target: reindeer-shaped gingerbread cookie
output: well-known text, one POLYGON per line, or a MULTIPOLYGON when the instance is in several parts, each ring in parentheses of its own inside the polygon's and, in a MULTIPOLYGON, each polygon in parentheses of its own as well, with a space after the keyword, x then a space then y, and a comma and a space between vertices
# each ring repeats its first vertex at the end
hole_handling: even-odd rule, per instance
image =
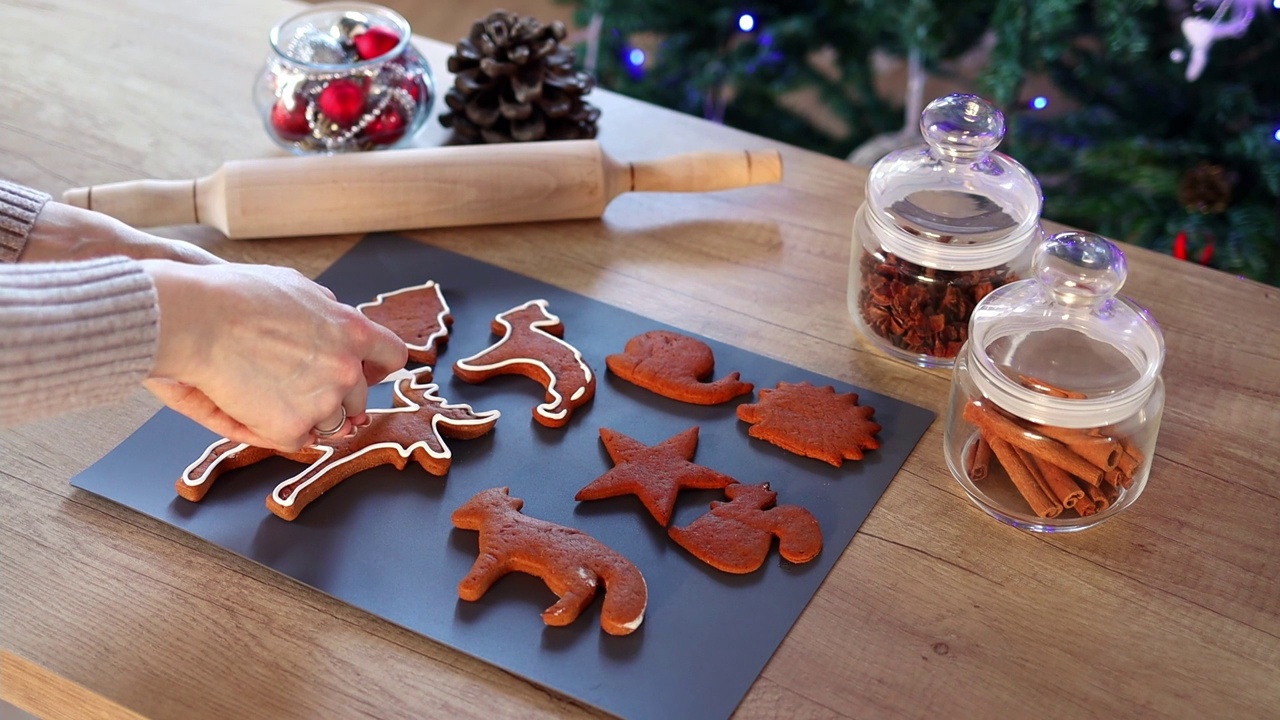
POLYGON ((478 354, 456 361, 453 375, 468 383, 480 383, 496 375, 519 374, 540 382, 546 389, 545 402, 535 407, 532 417, 546 427, 561 427, 568 422, 573 411, 594 397, 596 378, 577 349, 563 340, 564 326, 560 319, 548 311, 546 300, 536 299, 498 314, 491 325, 493 333, 502 336, 498 341, 478 354))
POLYGON ((779 554, 791 563, 805 563, 817 556, 822 549, 822 536, 818 520, 805 508, 794 505, 775 505, 776 493, 765 483, 750 485, 736 483, 727 486, 724 491, 730 502, 713 501, 709 512, 699 517, 686 527, 672 527, 667 531, 670 537, 696 557, 722 571, 738 574, 750 573, 762 566, 776 535, 779 539, 779 554))
POLYGON ((647 605, 647 586, 641 573, 628 559, 582 531, 522 515, 523 500, 510 496, 507 487, 482 490, 452 513, 452 523, 456 528, 479 531, 479 554, 471 569, 459 585, 459 598, 470 601, 479 600, 497 580, 512 571, 523 572, 541 578, 560 599, 541 614, 546 625, 561 626, 571 624, 594 598, 600 582, 604 582, 605 592, 601 615, 601 627, 612 635, 627 635, 642 623, 647 605))
POLYGON ((391 464, 402 471, 411 458, 432 475, 441 476, 447 473, 452 461, 452 454, 443 438, 470 439, 480 437, 492 429, 500 415, 498 411, 476 412, 468 405, 451 405, 436 395, 438 385, 430 383, 432 369, 424 367, 411 372, 411 377, 400 379, 395 386, 395 407, 366 410, 371 423, 351 436, 306 447, 296 452, 284 452, 223 439, 211 445, 200 458, 187 468, 176 484, 178 494, 188 500, 199 501, 205 496, 216 479, 225 472, 253 464, 275 455, 310 464, 305 470, 279 484, 265 502, 269 510, 285 520, 294 520, 306 505, 351 475, 380 465, 391 464))

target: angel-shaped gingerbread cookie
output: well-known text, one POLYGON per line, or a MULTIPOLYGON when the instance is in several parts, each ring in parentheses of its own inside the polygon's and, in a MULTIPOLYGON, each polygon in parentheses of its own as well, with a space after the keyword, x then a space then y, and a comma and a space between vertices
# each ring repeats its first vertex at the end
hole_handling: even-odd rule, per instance
POLYGON ((775 536, 779 538, 779 553, 784 559, 797 564, 810 561, 820 553, 822 546, 821 528, 817 520, 806 508, 795 505, 775 505, 776 496, 767 483, 752 485, 736 483, 724 488, 729 503, 717 501, 711 502, 711 510, 685 527, 671 527, 668 531, 669 537, 696 557, 722 571, 738 574, 752 573, 763 565, 775 536))
POLYGON ((285 520, 295 520, 304 507, 343 480, 361 471, 387 464, 402 470, 411 459, 432 475, 443 476, 452 464, 452 453, 443 438, 472 439, 488 433, 501 415, 498 411, 476 412, 468 405, 451 405, 435 394, 439 386, 430 382, 432 369, 423 366, 395 384, 395 407, 368 409, 370 424, 348 437, 306 447, 293 454, 223 439, 211 445, 200 458, 190 465, 176 483, 177 494, 190 501, 201 501, 216 479, 225 472, 253 464, 275 455, 310 464, 305 470, 280 483, 266 500, 267 508, 285 520))

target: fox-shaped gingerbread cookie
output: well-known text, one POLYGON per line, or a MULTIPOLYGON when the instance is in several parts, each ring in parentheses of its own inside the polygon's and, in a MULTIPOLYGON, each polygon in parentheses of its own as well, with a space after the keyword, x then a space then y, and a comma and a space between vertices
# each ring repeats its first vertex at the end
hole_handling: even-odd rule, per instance
POLYGON ((522 515, 523 500, 511 496, 507 487, 482 490, 452 513, 452 522, 456 528, 479 531, 479 554, 471 569, 459 585, 459 598, 470 601, 479 600, 497 580, 514 570, 541 578, 560 599, 541 614, 546 625, 563 626, 571 624, 592 601, 602 581, 606 590, 601 615, 601 627, 612 635, 625 635, 635 631, 643 621, 647 602, 647 587, 642 574, 628 559, 582 531, 522 515))

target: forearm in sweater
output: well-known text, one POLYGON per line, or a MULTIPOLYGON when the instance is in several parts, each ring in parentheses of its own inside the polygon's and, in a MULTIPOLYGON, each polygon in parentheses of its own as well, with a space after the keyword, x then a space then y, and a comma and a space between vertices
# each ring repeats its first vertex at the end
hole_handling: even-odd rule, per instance
POLYGON ((51 198, 47 194, 5 181, 0 179, 0 263, 11 263, 16 262, 27 242, 31 229, 44 206, 51 198))
POLYGON ((148 375, 154 363, 158 333, 158 308, 154 283, 138 262, 123 256, 70 263, 0 265, 0 426, 7 426, 126 398, 148 375))
POLYGON ((8 426, 123 398, 133 391, 152 369, 158 334, 157 295, 152 280, 137 261, 122 257, 49 264, 13 264, 22 255, 33 227, 50 198, 47 194, 0 180, 0 426, 8 426))

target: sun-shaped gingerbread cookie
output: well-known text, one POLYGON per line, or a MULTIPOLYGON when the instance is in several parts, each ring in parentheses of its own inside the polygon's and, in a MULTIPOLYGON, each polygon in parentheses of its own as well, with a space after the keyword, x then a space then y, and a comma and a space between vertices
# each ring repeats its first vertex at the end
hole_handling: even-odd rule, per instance
POLYGON ((748 435, 769 442, 793 453, 824 461, 839 468, 845 459, 860 460, 864 457, 863 450, 879 449, 879 441, 875 436, 882 428, 870 419, 875 412, 873 407, 858 405, 858 395, 853 393, 837 394, 833 386, 814 386, 807 382, 793 383, 780 382, 775 389, 761 389, 759 403, 738 405, 737 418, 752 424, 748 435))
POLYGON ((574 498, 579 501, 602 499, 630 494, 636 495, 660 525, 665 527, 669 524, 679 489, 719 489, 737 481, 732 477, 692 462, 698 441, 699 426, 694 426, 654 446, 648 446, 609 428, 600 428, 600 435, 615 466, 579 491, 574 498))

